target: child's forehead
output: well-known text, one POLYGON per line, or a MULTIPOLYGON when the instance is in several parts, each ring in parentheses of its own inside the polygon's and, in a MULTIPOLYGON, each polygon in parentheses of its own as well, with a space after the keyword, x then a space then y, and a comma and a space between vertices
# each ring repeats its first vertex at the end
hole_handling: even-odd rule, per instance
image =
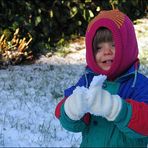
POLYGON ((114 41, 105 41, 103 42, 99 42, 98 41, 97 46, 103 44, 114 44, 114 41))

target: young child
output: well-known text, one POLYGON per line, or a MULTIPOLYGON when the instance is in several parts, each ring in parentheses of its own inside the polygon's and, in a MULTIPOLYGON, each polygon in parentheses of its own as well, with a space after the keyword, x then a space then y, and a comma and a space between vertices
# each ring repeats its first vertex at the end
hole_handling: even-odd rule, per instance
POLYGON ((110 10, 108 11, 101 11, 89 24, 86 33, 86 57, 87 65, 85 73, 75 85, 65 90, 64 98, 57 106, 55 112, 56 117, 59 119, 63 127, 68 130, 74 132, 82 132, 82 140, 81 147, 147 147, 148 141, 148 79, 140 73, 138 71, 139 66, 137 42, 133 25, 130 19, 124 14, 118 10, 110 10))

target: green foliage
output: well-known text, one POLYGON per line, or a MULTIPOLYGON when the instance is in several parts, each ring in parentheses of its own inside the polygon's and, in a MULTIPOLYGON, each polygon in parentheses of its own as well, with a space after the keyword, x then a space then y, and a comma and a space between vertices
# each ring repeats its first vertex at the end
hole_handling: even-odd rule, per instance
MULTIPOLYGON (((41 0, 1 0, 0 3, 0 34, 2 34, 4 29, 14 31, 19 27, 22 31, 21 36, 24 36, 28 31, 32 35, 33 39, 31 47, 33 49, 33 53, 36 54, 36 53, 48 50, 56 50, 55 46, 60 46, 64 44, 64 42, 74 36, 85 36, 85 31, 89 21, 95 16, 97 15, 100 10, 112 9, 112 5, 113 7, 118 8, 129 16, 133 20, 137 18, 141 17, 146 14, 147 1, 145 0, 87 0, 49 0, 45 1, 41 0)), ((5 33, 9 35, 9 31, 5 33)))

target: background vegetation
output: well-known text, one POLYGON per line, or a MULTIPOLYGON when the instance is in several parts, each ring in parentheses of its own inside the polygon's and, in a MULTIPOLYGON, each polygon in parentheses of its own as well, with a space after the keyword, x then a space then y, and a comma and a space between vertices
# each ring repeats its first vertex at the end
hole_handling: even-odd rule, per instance
MULTIPOLYGON (((100 10, 107 10, 115 8, 119 9, 125 13, 133 20, 145 16, 147 12, 148 2, 147 0, 69 0, 27 0, 0 0, 0 34, 5 36, 7 42, 12 39, 15 31, 19 28, 20 32, 19 38, 21 39, 29 33, 30 37, 28 38, 32 38, 30 45, 26 48, 25 52, 30 49, 35 57, 38 53, 44 53, 47 51, 54 52, 58 50, 57 46, 58 47, 62 45, 67 41, 76 37, 85 35, 85 31, 88 23, 92 18, 98 14, 100 10)), ((2 53, 0 52, 0 58, 2 53)))

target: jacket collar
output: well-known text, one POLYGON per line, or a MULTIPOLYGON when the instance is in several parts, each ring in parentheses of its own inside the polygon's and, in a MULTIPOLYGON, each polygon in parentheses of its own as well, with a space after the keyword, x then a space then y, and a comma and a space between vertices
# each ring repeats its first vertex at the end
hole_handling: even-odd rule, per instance
MULTIPOLYGON (((115 79, 114 82, 119 82, 120 83, 125 81, 131 78, 132 76, 134 78, 133 82, 132 87, 134 87, 137 79, 137 75, 138 71, 140 65, 139 62, 137 62, 131 66, 127 71, 115 79)), ((87 66, 86 65, 85 74, 93 74, 95 76, 100 75, 94 72, 87 66)))

